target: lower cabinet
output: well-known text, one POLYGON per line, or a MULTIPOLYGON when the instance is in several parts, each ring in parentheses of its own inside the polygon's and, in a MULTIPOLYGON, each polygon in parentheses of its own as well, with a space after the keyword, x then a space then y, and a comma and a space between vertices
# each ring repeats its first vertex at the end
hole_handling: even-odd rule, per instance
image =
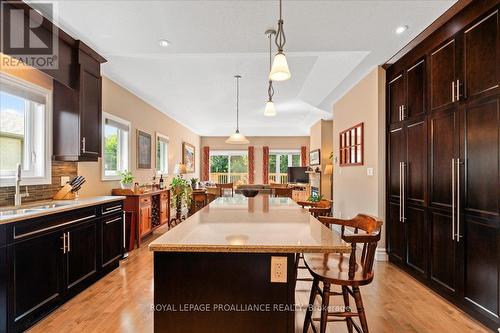
POLYGON ((0 248, 0 333, 24 331, 69 299, 118 266, 122 255, 123 245, 123 219, 122 206, 120 201, 120 209, 109 214, 101 214, 102 206, 74 211, 13 223, 7 227, 7 245, 0 248))

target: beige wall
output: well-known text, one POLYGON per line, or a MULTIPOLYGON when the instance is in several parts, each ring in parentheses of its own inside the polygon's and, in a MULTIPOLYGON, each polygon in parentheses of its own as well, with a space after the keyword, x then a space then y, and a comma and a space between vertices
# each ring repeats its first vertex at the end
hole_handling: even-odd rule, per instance
MULTIPOLYGON (((335 162, 334 169, 334 212, 337 217, 348 218, 352 217, 359 213, 365 213, 377 216, 385 221, 385 72, 380 66, 371 72, 334 104, 333 111, 333 141, 335 162), (340 132, 364 121, 364 166, 338 167, 338 154, 339 146, 338 137, 340 132), (367 176, 367 168, 373 168, 374 176, 367 176)), ((382 260, 386 259, 385 248, 385 229, 379 247, 377 258, 382 260)))
MULTIPOLYGON (((131 134, 131 170, 139 183, 151 182, 154 171, 156 155, 155 150, 155 133, 159 132, 169 137, 169 175, 167 179, 167 184, 170 182, 175 164, 182 161, 182 142, 187 142, 193 144, 196 150, 196 162, 195 173, 186 175, 187 178, 199 177, 200 155, 200 137, 177 122, 164 114, 119 85, 107 78, 103 77, 103 112, 109 113, 131 122, 132 129, 131 134), (153 139, 152 164, 153 169, 147 170, 137 170, 136 133, 137 129, 150 133, 153 139)), ((109 195, 112 189, 120 186, 119 181, 101 181, 101 161, 98 162, 84 162, 78 163, 78 171, 79 175, 85 176, 87 180, 80 193, 82 197, 98 195, 109 195)))
MULTIPOLYGON (((255 184, 262 184, 263 182, 262 176, 263 172, 263 153, 262 148, 267 145, 271 150, 276 149, 296 149, 300 150, 301 146, 309 147, 309 137, 305 136, 298 136, 296 137, 247 137, 251 143, 249 145, 255 147, 255 184)), ((240 146, 236 145, 226 144, 225 141, 228 137, 201 137, 201 147, 205 146, 209 146, 211 150, 247 150, 249 146, 245 145, 240 146)))
MULTIPOLYGON (((310 132, 310 150, 320 149, 320 155, 321 159, 320 164, 321 171, 324 172, 326 165, 333 163, 329 158, 330 155, 333 150, 332 142, 333 130, 333 122, 325 120, 320 120, 311 127, 310 132)), ((330 175, 325 175, 321 174, 321 194, 327 199, 331 199, 331 182, 332 180, 330 175)), ((314 165, 313 168, 317 168, 314 165)))

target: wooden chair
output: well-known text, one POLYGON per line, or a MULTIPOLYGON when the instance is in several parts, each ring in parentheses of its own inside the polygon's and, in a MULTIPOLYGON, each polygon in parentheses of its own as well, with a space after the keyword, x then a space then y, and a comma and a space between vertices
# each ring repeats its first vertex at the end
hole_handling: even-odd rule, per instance
POLYGON ((327 217, 320 217, 319 220, 326 225, 341 225, 341 236, 343 240, 351 244, 351 253, 347 255, 330 253, 324 254, 304 254, 304 261, 310 273, 313 277, 313 281, 308 308, 307 309, 303 328, 303 332, 306 333, 313 321, 312 316, 312 306, 317 295, 321 295, 322 301, 320 324, 320 332, 325 333, 327 321, 345 321, 349 333, 353 333, 353 327, 359 333, 369 333, 368 326, 359 287, 371 283, 374 277, 373 266, 377 244, 380 239, 382 222, 370 216, 359 214, 354 218, 350 220, 343 220, 327 217), (329 300, 331 295, 343 295, 345 311, 328 312, 329 300), (349 296, 353 296, 356 306, 357 312, 351 312, 349 305, 349 296), (332 284, 341 286, 342 293, 329 290, 332 284), (361 256, 356 256, 357 244, 363 244, 361 256), (345 227, 354 228, 353 233, 345 233, 345 227), (358 316, 361 328, 352 318, 358 316), (323 290, 319 286, 320 280, 323 285, 323 290), (360 235, 359 230, 365 231, 360 235))
POLYGON ((293 190, 292 188, 276 188, 272 189, 272 196, 277 197, 285 197, 292 198, 293 190))
POLYGON ((217 187, 221 189, 221 196, 224 196, 226 192, 226 190, 230 189, 231 193, 231 196, 234 196, 234 188, 233 183, 217 183, 216 186, 217 187))
POLYGON ((207 194, 207 199, 208 203, 210 203, 219 197, 221 197, 221 188, 215 187, 208 187, 206 188, 207 194))
POLYGON ((194 214, 208 204, 207 192, 193 192, 192 195, 192 200, 190 208, 190 215, 194 214))

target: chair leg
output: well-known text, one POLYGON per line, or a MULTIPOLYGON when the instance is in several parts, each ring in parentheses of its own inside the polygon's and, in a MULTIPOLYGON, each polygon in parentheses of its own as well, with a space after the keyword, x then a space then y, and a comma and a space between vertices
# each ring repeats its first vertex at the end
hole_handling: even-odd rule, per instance
MULTIPOLYGON (((350 311, 349 302, 349 294, 346 286, 342 286, 342 291, 344 302, 345 308, 345 312, 350 311)), ((346 318, 346 323, 348 331, 348 333, 353 333, 353 330, 352 319, 349 317, 346 318)))
POLYGON ((366 316, 363 305, 361 294, 359 288, 360 287, 353 287, 353 293, 356 304, 357 310, 363 333, 369 333, 366 317, 366 316))
POLYGON ((311 289, 310 297, 308 306, 306 310, 305 318, 303 328, 303 333, 307 333, 308 331, 309 325, 311 324, 312 312, 316 295, 317 288, 320 281, 316 278, 314 278, 313 283, 311 289))
POLYGON ((328 311, 330 295, 330 283, 324 282, 323 283, 323 288, 322 303, 321 316, 321 320, 320 333, 325 333, 326 331, 327 324, 328 320, 328 311))

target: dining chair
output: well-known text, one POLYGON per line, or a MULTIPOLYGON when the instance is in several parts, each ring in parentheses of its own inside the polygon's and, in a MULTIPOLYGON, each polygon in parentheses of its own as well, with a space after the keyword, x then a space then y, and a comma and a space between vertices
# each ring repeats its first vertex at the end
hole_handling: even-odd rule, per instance
POLYGON ((230 190, 231 194, 231 196, 234 196, 234 184, 232 183, 217 183, 216 186, 217 187, 221 189, 221 196, 224 196, 227 190, 230 190))
POLYGON ((276 188, 272 189, 272 196, 277 197, 285 197, 292 198, 293 190, 292 188, 276 188))
POLYGON ((317 295, 321 296, 322 301, 320 323, 320 333, 324 333, 328 322, 335 321, 345 321, 349 333, 353 333, 353 328, 359 333, 368 333, 369 331, 364 307, 359 287, 372 283, 374 276, 373 265, 377 244, 381 236, 382 223, 379 219, 359 213, 354 219, 345 220, 328 217, 318 217, 324 225, 341 225, 341 239, 350 244, 351 254, 325 253, 304 253, 305 264, 313 278, 309 302, 305 317, 303 332, 306 333, 311 325, 316 333, 313 323, 312 308, 317 295), (328 312, 329 302, 332 295, 343 297, 345 307, 343 311, 328 312), (349 296, 353 296, 357 312, 351 312, 349 296), (331 291, 331 285, 337 285, 341 287, 341 292, 331 291), (362 246, 361 256, 357 256, 358 245, 362 246), (354 316, 359 318, 360 326, 353 320, 354 316), (323 289, 318 286, 322 281, 323 289), (350 232, 346 232, 347 227, 350 232))

